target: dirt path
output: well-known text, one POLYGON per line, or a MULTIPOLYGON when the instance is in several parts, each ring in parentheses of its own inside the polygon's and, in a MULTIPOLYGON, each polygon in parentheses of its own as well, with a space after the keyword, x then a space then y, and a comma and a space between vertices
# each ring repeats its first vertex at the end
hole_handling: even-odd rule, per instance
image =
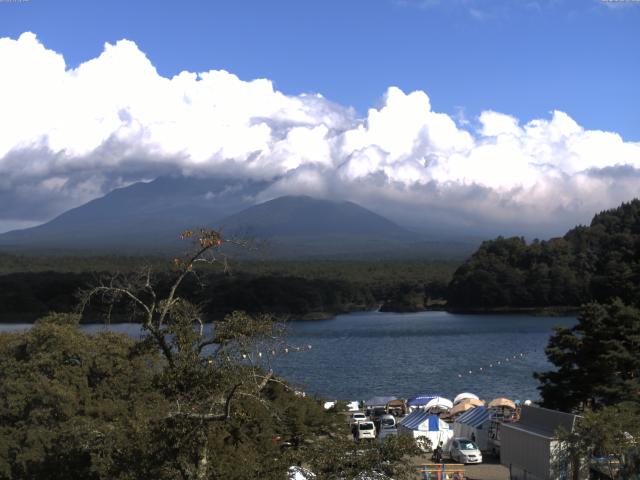
MULTIPOLYGON (((487 459, 485 463, 478 465, 467 465, 464 467, 467 480, 509 480, 509 472, 508 468, 500 464, 496 461, 492 459, 487 459)), ((426 463, 430 463, 431 454, 426 454, 422 456, 411 457, 410 461, 415 465, 421 465, 426 463)), ((445 464, 449 463, 447 460, 445 464)))

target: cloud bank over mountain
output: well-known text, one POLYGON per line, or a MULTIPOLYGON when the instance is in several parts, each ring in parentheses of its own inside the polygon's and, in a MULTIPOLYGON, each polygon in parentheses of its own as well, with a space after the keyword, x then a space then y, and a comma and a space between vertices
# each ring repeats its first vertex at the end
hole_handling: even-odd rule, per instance
POLYGON ((307 194, 329 199, 352 200, 400 222, 415 226, 426 225, 480 229, 490 232, 537 232, 541 235, 559 233, 576 223, 587 221, 594 212, 633 198, 640 188, 640 143, 624 141, 618 133, 584 129, 566 113, 554 110, 548 118, 522 121, 501 112, 485 111, 471 124, 456 123, 452 116, 432 110, 429 96, 422 90, 408 93, 390 86, 379 108, 371 108, 363 119, 352 109, 332 102, 317 94, 285 95, 264 79, 244 81, 225 71, 183 72, 171 78, 162 77, 135 43, 125 40, 106 45, 100 56, 69 69, 62 55, 44 47, 32 33, 23 33, 18 39, 0 38, 0 106, 0 230, 47 219, 120 186, 165 175, 176 174, 267 180, 271 185, 256 197, 256 202, 287 194, 307 194))

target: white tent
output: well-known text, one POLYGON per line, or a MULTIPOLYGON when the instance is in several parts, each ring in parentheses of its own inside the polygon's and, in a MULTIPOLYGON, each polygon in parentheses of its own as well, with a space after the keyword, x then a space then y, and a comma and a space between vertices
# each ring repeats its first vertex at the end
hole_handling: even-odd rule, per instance
POLYGON ((480 450, 489 450, 488 440, 488 436, 491 419, 491 415, 489 409, 485 407, 476 407, 460 415, 454 422, 454 436, 457 438, 463 438, 475 441, 480 450))
POLYGON ((449 410, 453 407, 453 403, 448 399, 441 397, 436 397, 431 400, 425 405, 424 409, 428 411, 432 409, 437 410, 444 411, 449 410))
POLYGON ((431 449, 435 448, 441 441, 443 444, 443 450, 448 450, 450 441, 453 437, 453 431, 450 426, 436 415, 432 415, 425 411, 421 410, 417 410, 401 420, 398 425, 398 435, 411 435, 414 439, 427 438, 431 443, 431 449))
POLYGON ((457 404, 464 399, 468 399, 469 398, 479 400, 479 397, 472 393, 466 392, 462 393, 461 393, 454 398, 453 404, 455 405, 457 404))

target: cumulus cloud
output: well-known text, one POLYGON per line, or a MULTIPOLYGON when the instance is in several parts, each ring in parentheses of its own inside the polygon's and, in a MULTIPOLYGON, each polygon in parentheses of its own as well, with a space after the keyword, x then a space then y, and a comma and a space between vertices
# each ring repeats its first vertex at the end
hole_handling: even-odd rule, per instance
POLYGON ((226 71, 183 72, 171 78, 160 76, 149 59, 129 40, 106 45, 101 55, 74 68, 68 68, 62 55, 46 48, 31 32, 14 39, 0 38, 0 62, 3 66, 0 93, 0 228, 46 219, 122 185, 167 174, 205 175, 266 180, 269 185, 254 201, 264 200, 283 194, 310 194, 322 197, 353 200, 410 225, 444 224, 513 232, 528 226, 528 231, 559 232, 578 221, 585 221, 595 212, 635 196, 640 182, 640 143, 625 142, 617 133, 585 130, 564 112, 555 111, 546 119, 536 119, 523 123, 508 114, 491 111, 481 113, 476 130, 432 109, 427 93, 419 91, 407 93, 390 86, 380 108, 371 108, 363 119, 352 110, 314 94, 292 96, 276 91, 269 80, 244 81, 226 71))

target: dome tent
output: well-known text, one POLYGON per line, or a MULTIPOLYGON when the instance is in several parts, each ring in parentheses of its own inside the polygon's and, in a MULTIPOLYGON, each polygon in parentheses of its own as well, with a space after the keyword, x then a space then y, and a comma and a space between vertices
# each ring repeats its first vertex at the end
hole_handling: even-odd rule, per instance
POLYGON ((453 404, 455 405, 461 402, 462 400, 467 399, 472 399, 479 400, 478 396, 472 393, 466 392, 462 393, 461 393, 454 398, 453 404))

